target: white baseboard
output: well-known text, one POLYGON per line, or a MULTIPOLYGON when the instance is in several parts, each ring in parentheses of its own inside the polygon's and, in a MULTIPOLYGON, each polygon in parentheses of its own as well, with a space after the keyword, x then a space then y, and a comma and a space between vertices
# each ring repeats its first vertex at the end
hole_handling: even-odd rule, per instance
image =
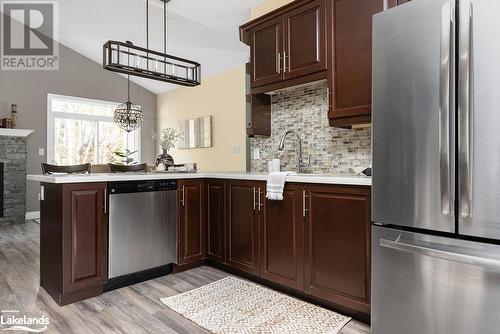
POLYGON ((25 219, 27 220, 40 219, 40 211, 35 211, 31 212, 26 212, 25 219))

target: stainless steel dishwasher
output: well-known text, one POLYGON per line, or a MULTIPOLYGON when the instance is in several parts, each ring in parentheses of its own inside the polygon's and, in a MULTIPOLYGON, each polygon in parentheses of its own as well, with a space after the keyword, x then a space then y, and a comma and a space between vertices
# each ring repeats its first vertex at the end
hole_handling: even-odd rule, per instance
POLYGON ((177 180, 149 180, 145 181, 109 182, 109 233, 108 280, 107 289, 109 290, 165 275, 170 273, 172 268, 171 264, 177 262, 177 180))

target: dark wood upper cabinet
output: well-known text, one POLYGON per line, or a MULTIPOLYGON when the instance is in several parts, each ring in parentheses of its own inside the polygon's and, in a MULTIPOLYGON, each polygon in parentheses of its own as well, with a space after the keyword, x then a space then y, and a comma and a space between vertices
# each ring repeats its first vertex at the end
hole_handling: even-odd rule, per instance
MULTIPOLYGON (((236 268, 253 274, 258 275, 259 271, 260 256, 259 251, 259 210, 264 210, 263 205, 259 205, 259 188, 264 190, 264 184, 256 182, 240 181, 229 181, 227 184, 227 199, 228 203, 227 216, 227 263, 236 268)), ((263 204, 263 195, 261 192, 261 204, 263 204)))
POLYGON ((247 101, 246 102, 247 121, 246 130, 248 136, 253 137, 257 135, 266 136, 271 136, 271 96, 266 94, 250 94, 246 96, 247 101))
POLYGON ((384 10, 384 4, 387 0, 333 0, 330 4, 331 18, 329 22, 331 34, 328 41, 329 45, 328 49, 332 51, 329 56, 329 97, 330 105, 329 112, 330 126, 346 127, 356 124, 371 123, 372 63, 372 16, 384 10))
POLYGON ((251 47, 252 81, 252 87, 259 86, 282 80, 283 76, 283 72, 281 69, 281 63, 280 56, 283 51, 283 22, 281 17, 279 17, 265 22, 251 30, 251 47))
MULTIPOLYGON (((296 0, 240 27, 241 40, 251 46, 252 79, 250 80, 251 94, 260 94, 315 81, 327 79, 329 91, 328 95, 329 107, 328 116, 330 125, 336 127, 350 127, 354 125, 371 123, 372 61, 372 16, 384 10, 407 2, 410 0, 296 0)), ((251 123, 247 131, 249 136, 257 134, 269 135, 270 123, 269 117, 260 117, 269 125, 263 124, 251 123)), ((256 111, 250 115, 267 115, 260 110, 268 110, 268 104, 254 103, 256 111)))
POLYGON ((81 184, 42 184, 44 188, 44 200, 40 201, 41 209, 41 219, 40 232, 41 236, 40 249, 40 266, 41 286, 56 300, 59 305, 64 305, 101 294, 107 281, 107 246, 108 242, 107 233, 108 229, 107 200, 107 183, 83 183, 81 184))
POLYGON ((279 283, 298 290, 303 290, 304 286, 303 284, 304 248, 303 244, 304 240, 304 221, 302 209, 302 189, 300 185, 292 184, 287 184, 284 191, 284 197, 283 201, 266 200, 265 213, 262 218, 261 239, 261 276, 274 282, 279 283))
POLYGON ((251 93, 258 94, 319 80, 326 78, 327 59, 326 0, 305 0, 296 1, 254 20, 240 27, 241 39, 251 47, 251 64, 252 68, 251 93))
POLYGON ((225 249, 225 182, 222 180, 209 180, 206 182, 207 188, 207 258, 221 262, 226 262, 225 249))
POLYGON ((294 78, 321 71, 326 69, 327 65, 326 40, 326 23, 325 16, 326 0, 315 0, 284 14, 285 30, 285 50, 283 54, 283 63, 284 79, 294 78))
POLYGON ((199 261, 205 259, 205 187, 204 180, 183 180, 179 182, 179 198, 178 202, 179 208, 179 226, 178 257, 178 264, 183 265, 199 261))
POLYGON ((305 188, 307 197, 307 223, 305 237, 306 258, 305 263, 305 289, 308 293, 365 313, 370 313, 370 253, 371 232, 370 225, 370 189, 366 187, 343 187, 308 186, 305 188))

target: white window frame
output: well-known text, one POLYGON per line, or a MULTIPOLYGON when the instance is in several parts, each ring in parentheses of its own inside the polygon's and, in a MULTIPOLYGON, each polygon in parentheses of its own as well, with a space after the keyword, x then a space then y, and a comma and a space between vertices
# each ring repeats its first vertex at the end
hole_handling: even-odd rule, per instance
MULTIPOLYGON (((54 112, 52 108, 52 103, 53 99, 59 99, 85 102, 91 104, 108 105, 115 108, 122 103, 109 101, 90 99, 86 98, 63 95, 48 93, 47 98, 47 163, 54 163, 54 148, 55 144, 54 131, 55 119, 59 118, 79 120, 89 121, 114 122, 113 117, 75 113, 61 112, 54 112)), ((128 133, 128 139, 129 143, 134 143, 134 145, 137 149, 137 162, 141 162, 141 128, 140 128, 128 133)), ((96 138, 99 138, 99 127, 96 128, 96 138)), ((98 153, 96 149, 96 158, 98 153)))

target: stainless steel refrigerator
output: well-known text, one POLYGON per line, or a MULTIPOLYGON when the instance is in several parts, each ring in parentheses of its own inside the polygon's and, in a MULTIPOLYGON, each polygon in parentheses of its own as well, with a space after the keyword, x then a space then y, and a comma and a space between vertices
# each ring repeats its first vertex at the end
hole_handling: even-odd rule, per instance
POLYGON ((372 307, 372 334, 476 334, 500 333, 500 0, 414 0, 373 16, 373 157, 372 218, 373 222, 372 307))

